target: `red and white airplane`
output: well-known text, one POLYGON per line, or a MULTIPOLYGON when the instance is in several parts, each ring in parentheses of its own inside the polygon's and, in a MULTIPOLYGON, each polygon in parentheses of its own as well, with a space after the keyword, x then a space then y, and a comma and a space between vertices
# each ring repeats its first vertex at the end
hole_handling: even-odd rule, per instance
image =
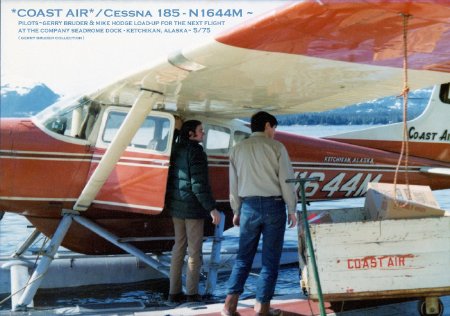
MULTIPOLYGON (((276 114, 322 111, 375 98, 402 93, 404 83, 404 35, 407 35, 408 86, 412 89, 436 86, 424 114, 406 124, 409 141, 409 166, 399 170, 398 181, 402 184, 406 172, 411 184, 428 185, 433 189, 450 189, 450 7, 443 1, 321 1, 297 2, 272 11, 222 34, 197 48, 179 51, 163 61, 101 89, 76 99, 61 101, 33 117, 1 120, 0 210, 24 215, 42 233, 51 237, 66 211, 79 214, 144 251, 162 251, 170 249, 173 234, 171 218, 163 209, 174 127, 174 114, 186 119, 200 119, 207 133, 203 144, 207 153, 214 196, 229 217, 228 188, 228 152, 232 146, 250 134, 249 128, 236 118, 248 117, 260 109, 276 114)), ((319 177, 319 182, 306 183, 306 193, 310 201, 364 196, 368 181, 393 182, 402 142, 403 124, 399 123, 326 138, 314 138, 278 132, 277 137, 288 149, 297 177, 319 177)), ((61 245, 78 252, 89 254, 113 254, 123 251, 77 222, 73 221, 61 245)))

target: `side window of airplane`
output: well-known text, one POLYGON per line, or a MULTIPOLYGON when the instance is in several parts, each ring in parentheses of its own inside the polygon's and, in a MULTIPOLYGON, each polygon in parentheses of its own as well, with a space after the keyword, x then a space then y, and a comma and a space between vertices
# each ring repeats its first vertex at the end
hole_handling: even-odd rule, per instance
POLYGON ((205 134, 204 148, 206 153, 212 155, 217 154, 221 155, 222 154, 227 154, 229 149, 231 136, 231 132, 228 128, 221 126, 208 124, 204 124, 205 134))
MULTIPOLYGON (((168 149, 170 132, 169 134, 171 124, 169 119, 166 117, 162 117, 150 115, 146 119, 136 133, 129 146, 133 148, 142 149, 148 149, 160 152, 164 152, 168 149)), ((104 125, 103 131, 101 134, 101 143, 105 145, 110 144, 119 129, 127 114, 127 112, 117 111, 110 111, 107 115, 106 122, 104 125)))
POLYGON ((87 139, 89 136, 100 111, 100 105, 86 97, 84 97, 77 100, 74 105, 63 107, 55 107, 54 111, 50 109, 41 115, 45 117, 44 124, 45 128, 55 133, 66 136, 83 139, 87 139))
POLYGON ((440 88, 440 100, 444 103, 450 104, 450 83, 445 83, 447 84, 442 84, 440 88))

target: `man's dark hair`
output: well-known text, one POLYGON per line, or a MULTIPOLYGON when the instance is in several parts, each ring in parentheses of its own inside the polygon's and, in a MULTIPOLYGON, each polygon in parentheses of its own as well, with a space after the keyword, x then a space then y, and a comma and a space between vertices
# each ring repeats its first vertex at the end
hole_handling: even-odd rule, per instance
POLYGON ((184 122, 181 128, 179 137, 180 141, 187 141, 189 138, 190 137, 189 132, 193 132, 195 135, 195 133, 197 126, 201 125, 203 123, 201 121, 195 120, 189 120, 184 122))
POLYGON ((269 123, 271 127, 277 126, 278 122, 276 118, 272 115, 264 111, 262 111, 255 113, 251 118, 251 131, 254 132, 262 132, 265 130, 265 126, 267 122, 269 123))

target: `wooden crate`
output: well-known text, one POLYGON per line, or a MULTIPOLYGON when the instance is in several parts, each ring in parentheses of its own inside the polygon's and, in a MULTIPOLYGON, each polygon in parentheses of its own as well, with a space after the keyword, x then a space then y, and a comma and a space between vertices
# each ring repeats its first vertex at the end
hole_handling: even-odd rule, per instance
MULTIPOLYGON (((311 225, 311 232, 323 295, 326 301, 360 299, 364 298, 371 299, 397 297, 411 297, 448 295, 450 291, 450 216, 432 218, 345 222, 311 225)), ((306 287, 312 299, 317 299, 317 288, 309 256, 307 256, 306 279, 306 287)))

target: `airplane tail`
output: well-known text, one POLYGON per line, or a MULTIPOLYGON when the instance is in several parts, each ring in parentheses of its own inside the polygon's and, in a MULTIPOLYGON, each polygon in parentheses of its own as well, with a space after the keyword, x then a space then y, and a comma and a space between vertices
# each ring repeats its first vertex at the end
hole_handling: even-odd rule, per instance
MULTIPOLYGON (((416 118, 407 122, 407 131, 409 142, 409 155, 429 159, 450 164, 450 82, 439 86, 435 86, 428 104, 424 112, 416 118)), ((386 125, 324 137, 327 139, 393 152, 400 153, 403 136, 403 131, 404 123, 398 123, 386 125)))

